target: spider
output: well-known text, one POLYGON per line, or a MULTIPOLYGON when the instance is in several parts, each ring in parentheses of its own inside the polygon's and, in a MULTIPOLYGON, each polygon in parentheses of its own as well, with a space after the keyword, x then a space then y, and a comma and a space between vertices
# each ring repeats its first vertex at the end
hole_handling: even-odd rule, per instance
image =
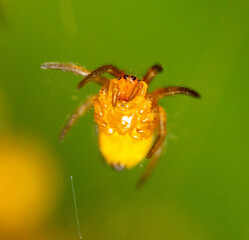
POLYGON ((55 62, 41 64, 41 68, 46 69, 55 69, 73 73, 85 77, 77 86, 77 90, 83 87, 90 82, 95 82, 101 85, 102 87, 98 94, 90 97, 77 108, 70 117, 62 129, 60 136, 60 140, 62 140, 76 121, 82 115, 93 106, 94 108, 94 119, 98 126, 98 138, 100 150, 108 165, 112 166, 117 171, 132 168, 142 161, 145 157, 150 160, 147 168, 138 182, 136 187, 140 187, 150 175, 155 166, 162 151, 164 140, 166 136, 166 114, 163 108, 158 105, 158 100, 166 96, 173 96, 179 94, 184 94, 196 98, 200 98, 200 95, 195 91, 189 88, 175 86, 160 88, 150 93, 147 92, 149 84, 156 75, 163 70, 162 66, 158 64, 152 66, 141 80, 134 76, 128 75, 123 71, 112 65, 104 65, 91 72, 81 67, 71 64, 67 64, 55 62), (102 76, 103 73, 108 73, 114 76, 114 79, 108 79, 102 76))

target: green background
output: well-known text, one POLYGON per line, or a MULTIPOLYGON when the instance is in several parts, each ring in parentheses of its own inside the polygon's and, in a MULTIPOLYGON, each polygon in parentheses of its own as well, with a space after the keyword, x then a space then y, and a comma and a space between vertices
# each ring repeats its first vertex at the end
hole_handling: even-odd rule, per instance
POLYGON ((227 0, 211 1, 162 1, 118 1, 48 0, 36 1, 0 0, 0 88, 8 105, 9 121, 14 131, 28 132, 39 136, 57 154, 59 167, 63 180, 61 184, 62 192, 57 203, 56 213, 44 228, 44 232, 57 227, 65 239, 78 239, 70 181, 70 175, 74 176, 75 188, 82 234, 84 239, 218 239, 249 240, 249 176, 248 125, 249 109, 248 78, 249 4, 247 0, 231 1, 227 0), (68 73, 41 70, 39 64, 52 61, 73 62, 93 70, 102 65, 111 63, 131 74, 141 77, 152 64, 161 63, 164 68, 163 73, 157 76, 151 85, 151 89, 169 85, 188 86, 198 91, 203 97, 199 100, 184 96, 179 96, 160 100, 160 104, 166 109, 168 117, 168 135, 164 152, 152 176, 140 191, 135 190, 135 184, 144 169, 138 166, 131 170, 119 173, 106 166, 98 150, 97 134, 92 111, 83 116, 62 144, 58 140, 58 134, 67 116, 89 95, 98 91, 99 86, 92 84, 77 92, 75 88, 81 77, 68 73))

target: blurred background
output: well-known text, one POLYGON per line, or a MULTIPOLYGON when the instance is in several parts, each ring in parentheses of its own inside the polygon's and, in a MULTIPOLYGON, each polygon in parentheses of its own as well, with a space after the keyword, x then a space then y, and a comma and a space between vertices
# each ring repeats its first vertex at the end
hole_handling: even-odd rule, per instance
POLYGON ((248 0, 190 1, 154 1, 74 0, 34 1, 0 0, 0 239, 54 239, 79 239, 70 179, 73 176, 83 239, 176 239, 249 240, 249 187, 248 112, 249 96, 246 90, 249 86, 248 50, 249 34, 249 4, 248 0), (105 164, 98 150, 97 134, 92 110, 82 117, 62 143, 58 142, 58 134, 68 115, 89 95, 97 92, 100 87, 92 83, 77 92, 75 88, 81 77, 57 71, 47 71, 40 69, 40 64, 53 61, 72 62, 93 70, 104 64, 113 64, 139 77, 143 76, 149 67, 156 63, 161 63, 165 71, 156 77, 149 90, 168 85, 188 86, 196 90, 203 96, 198 100, 183 96, 162 99, 160 103, 168 113, 168 135, 163 154, 152 176, 139 192, 134 187, 146 164, 124 172, 115 172, 105 164))

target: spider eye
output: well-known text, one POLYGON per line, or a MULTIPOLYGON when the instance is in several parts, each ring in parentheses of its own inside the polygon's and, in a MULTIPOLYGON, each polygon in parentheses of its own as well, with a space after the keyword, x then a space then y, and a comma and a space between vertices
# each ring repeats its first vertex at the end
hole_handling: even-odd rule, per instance
POLYGON ((128 75, 124 75, 123 78, 126 79, 128 78, 128 75))
POLYGON ((138 79, 134 76, 131 76, 132 81, 133 80, 134 80, 138 79))
POLYGON ((117 79, 119 80, 123 77, 119 77, 117 79))

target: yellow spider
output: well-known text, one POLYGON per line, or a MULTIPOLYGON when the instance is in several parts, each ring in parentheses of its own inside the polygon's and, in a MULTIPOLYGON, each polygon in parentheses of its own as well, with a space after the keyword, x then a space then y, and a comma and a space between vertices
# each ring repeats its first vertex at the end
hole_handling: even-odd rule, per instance
POLYGON ((68 64, 53 62, 51 63, 46 63, 41 66, 44 69, 53 69, 71 72, 85 77, 77 86, 78 90, 88 83, 92 81, 100 84, 102 87, 98 94, 91 97, 85 102, 81 104, 71 116, 63 128, 60 135, 60 140, 62 140, 78 118, 93 106, 94 108, 94 118, 99 130, 99 144, 100 150, 106 161, 110 165, 117 171, 134 167, 145 158, 151 159, 147 168, 138 183, 139 188, 148 177, 153 169, 162 151, 162 144, 166 136, 166 115, 164 109, 158 105, 158 100, 163 97, 168 96, 173 96, 179 94, 185 94, 197 98, 201 97, 197 92, 191 89, 183 87, 168 87, 160 88, 150 93, 147 92, 148 86, 157 73, 163 70, 160 64, 152 66, 141 80, 134 76, 131 76, 111 65, 105 65, 92 72, 72 64, 68 64), (108 79, 102 76, 100 76, 106 72, 116 77, 113 79, 108 79))

